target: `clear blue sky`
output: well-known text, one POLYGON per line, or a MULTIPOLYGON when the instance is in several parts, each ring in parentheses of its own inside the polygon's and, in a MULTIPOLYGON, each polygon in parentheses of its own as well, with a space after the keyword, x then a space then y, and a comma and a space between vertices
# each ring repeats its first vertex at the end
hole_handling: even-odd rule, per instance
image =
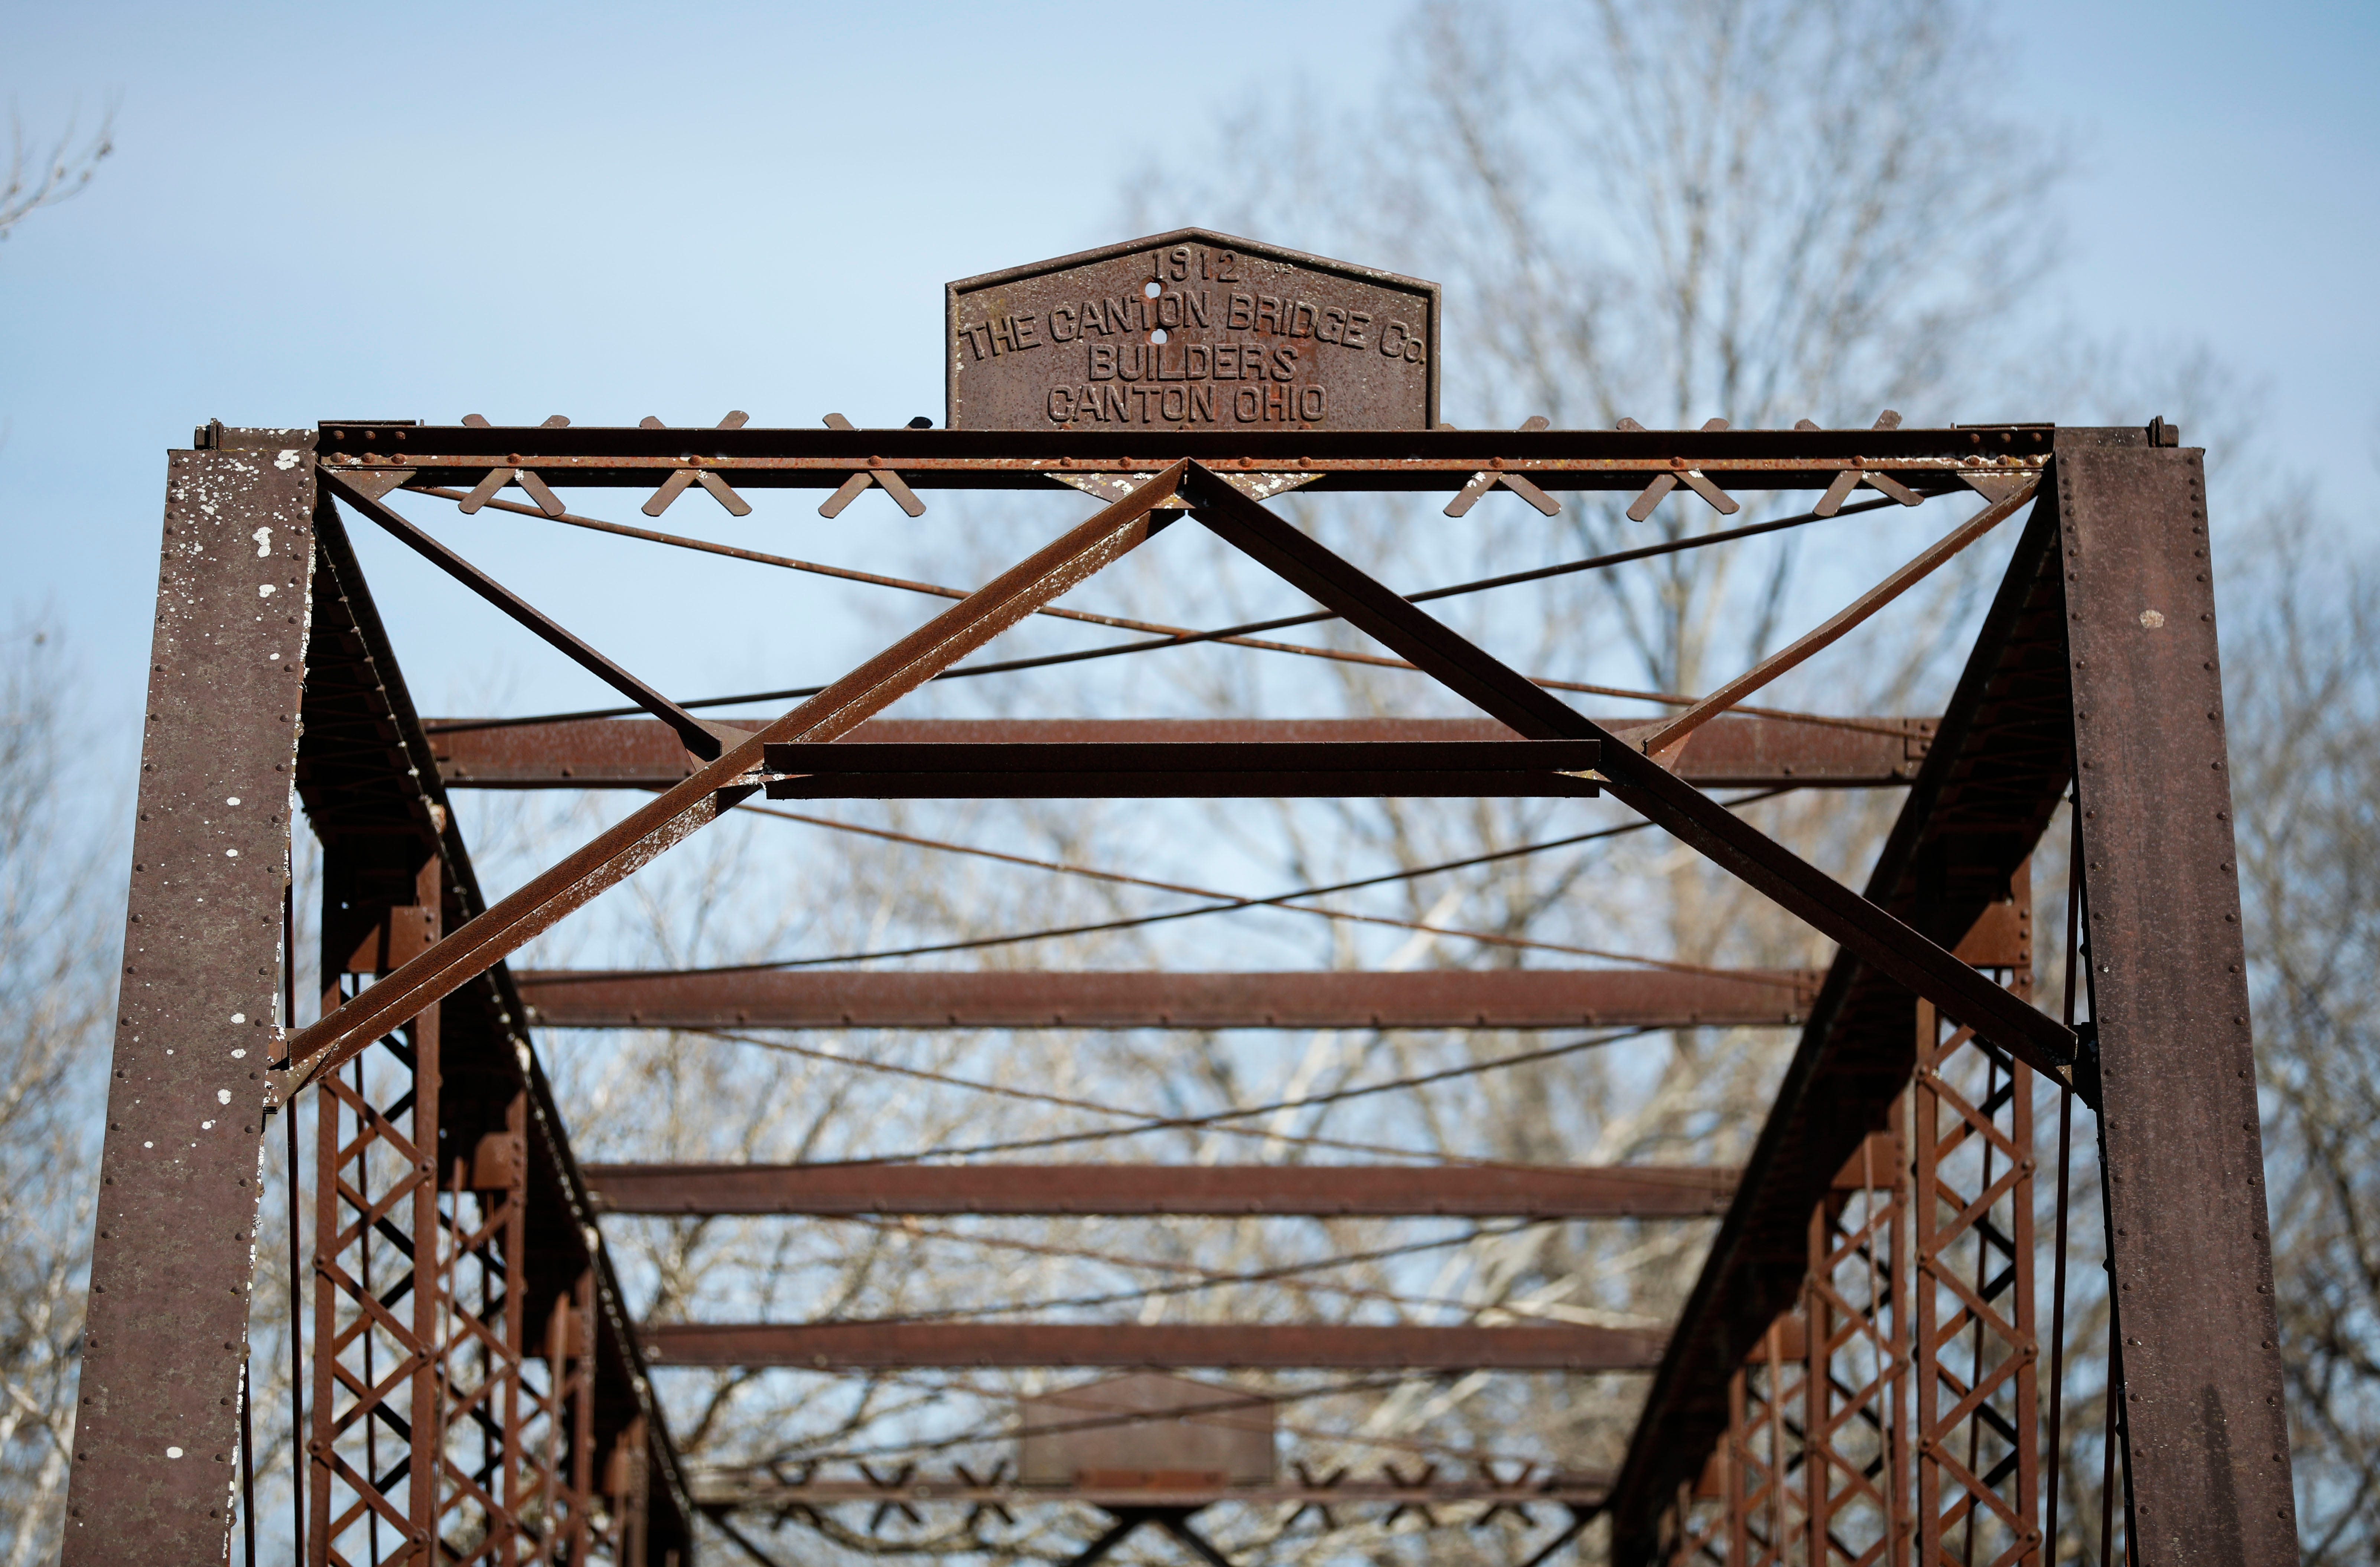
MULTIPOLYGON (((0 608, 54 605, 90 675, 102 735, 134 734, 160 516, 163 452, 208 417, 253 425, 362 417, 711 420, 734 406, 766 422, 808 424, 831 408, 874 425, 940 411, 939 287, 946 279, 1111 239, 1121 182, 1154 156, 1202 147, 1210 121, 1255 91, 1367 100, 1385 68, 1388 6, 1271 0, 1156 8, 1080 5, 185 6, 0 4, 0 85, 37 133, 117 99, 117 153, 85 197, 30 221, 0 250, 0 608)), ((2166 346, 2203 341, 2270 396, 2263 461, 2319 481, 2341 519, 2365 529, 2380 423, 2380 296, 2371 285, 2380 210, 2380 6, 2027 3, 2002 7, 2011 49, 1974 62, 2024 115, 2069 137, 2080 172, 2058 203, 2074 243, 2049 304, 2094 331, 2166 346)), ((803 634, 803 591, 487 523, 469 546, 637 669, 683 694, 830 674, 803 634), (650 613, 622 613, 625 573, 650 613)), ((429 643, 433 626, 489 627, 486 613, 374 546, 382 597, 425 596, 390 616, 425 707, 489 688, 531 705, 594 697, 583 675, 503 635, 493 669, 464 667, 429 643)), ((914 526, 873 496, 832 527, 788 503, 732 531, 715 508, 681 504, 704 530, 856 564, 891 554, 914 526)))

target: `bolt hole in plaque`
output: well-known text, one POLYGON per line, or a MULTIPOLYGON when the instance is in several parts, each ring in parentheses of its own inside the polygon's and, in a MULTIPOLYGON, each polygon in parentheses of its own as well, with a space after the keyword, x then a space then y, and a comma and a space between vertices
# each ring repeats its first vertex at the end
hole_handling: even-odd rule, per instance
POLYGON ((1167 331, 1163 328, 1159 328, 1151 331, 1148 335, 1149 343, 1160 345, 1166 343, 1170 340, 1167 331))

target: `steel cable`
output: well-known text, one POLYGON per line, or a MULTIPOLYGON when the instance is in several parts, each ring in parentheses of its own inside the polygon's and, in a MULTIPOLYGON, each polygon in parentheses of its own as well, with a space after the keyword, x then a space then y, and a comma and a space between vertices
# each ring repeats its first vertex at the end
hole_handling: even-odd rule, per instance
MULTIPOLYGON (((1153 634, 1150 640, 971 665, 941 672, 932 680, 963 678, 1085 662, 1172 647, 1222 643, 1384 668, 1414 669, 1406 661, 1354 651, 1257 639, 1251 633, 1340 620, 1336 613, 1320 611, 1204 630, 1048 606, 1035 613, 1062 619, 1153 634)), ((1824 519, 1811 513, 1426 590, 1408 596, 1407 601, 1420 603, 1724 543, 1824 519)), ((780 567, 955 600, 970 596, 964 589, 781 556, 565 513, 553 519, 572 526, 780 567)), ((624 707, 435 725, 430 733, 449 733, 637 715, 645 710, 624 707)), ((1530 677, 1545 688, 1691 708, 1700 698, 1541 677, 1530 677)), ((1738 704, 1735 711, 1791 722, 1878 733, 1900 733, 1867 720, 1738 704)), ((755 702, 807 698, 825 687, 812 686, 697 698, 678 704, 687 710, 755 702)), ((1900 503, 1884 498, 1844 506, 1834 516, 1846 516, 1900 503)), ((409 486, 416 492, 459 502, 464 492, 435 486, 409 486)), ((516 503, 492 501, 488 505, 545 519, 547 513, 516 503)))

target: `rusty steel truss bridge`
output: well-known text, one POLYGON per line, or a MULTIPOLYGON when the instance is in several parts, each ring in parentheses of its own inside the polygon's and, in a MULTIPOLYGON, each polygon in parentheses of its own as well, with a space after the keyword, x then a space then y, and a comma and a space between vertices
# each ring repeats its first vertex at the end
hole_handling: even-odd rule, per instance
POLYGON ((1436 421, 1436 290, 1218 237, 1185 234, 953 286, 951 428, 625 428, 336 421, 308 429, 203 428, 169 463, 150 692, 65 1556, 72 1565, 225 1561, 243 1524, 250 1302, 285 1287, 298 1309, 298 1551, 306 1563, 692 1561, 698 1516, 761 1561, 748 1521, 998 1513, 1054 1501, 1105 1510, 1086 1562, 1144 1525, 1220 1561, 1195 1515, 1222 1501, 1443 1523, 1527 1517, 1532 1563, 1554 1560, 1601 1517, 1621 1563, 2041 1564, 2056 1521, 2071 1101, 2099 1111, 2115 1335, 2109 1443, 2118 1513, 2138 1563, 2280 1563, 2296 1558, 2201 459, 2171 426, 1783 429, 1454 431, 1436 421), (506 966, 529 940, 747 800, 1601 795, 1728 870, 1838 946, 1824 972, 1598 967, 1358 972, 532 972, 506 966), (1800 1041, 1742 1167, 580 1164, 533 1045, 539 1028, 1791 1028, 1800 1041), (1717 1221, 1698 1282, 1666 1330, 1571 1326, 636 1320, 602 1245, 601 1215, 1415 1216, 1717 1221), (1649 1379, 1640 1423, 1616 1471, 1409 1461, 1293 1479, 1084 1471, 1059 1484, 953 1466, 705 1472, 680 1462, 651 1376, 666 1366, 1625 1371, 1649 1379), (623 669, 388 504, 399 491, 734 555, 755 553, 577 515, 557 492, 626 492, 651 519, 698 488, 739 516, 761 490, 826 491, 830 516, 872 487, 916 516, 936 491, 1087 491, 1100 509, 973 591, 926 624, 772 718, 703 717, 623 669), (1472 720, 914 720, 879 715, 1030 614, 1057 613, 1135 634, 1136 646, 1265 643, 1283 622, 1203 630, 1057 610, 1059 599, 1169 526, 1207 528, 1379 649, 1477 709, 1472 720), (1936 543, 1801 639, 1654 721, 1597 719, 1435 618, 1431 600, 1879 506, 1955 510, 1936 543), (1401 595, 1267 504, 1284 490, 1440 495, 1457 519, 1499 487, 1548 512, 1587 492, 1732 514, 1753 492, 1804 495, 1808 511, 1579 564, 1401 595), (416 711, 348 535, 381 528, 617 690, 638 717, 425 721, 416 711), (2004 521, 2014 549, 1941 714, 1816 720, 1747 700, 2004 521), (484 899, 449 798, 471 789, 643 790, 641 805, 499 901, 484 899), (1862 887, 1846 886, 1753 826, 1714 790, 1895 790, 1904 803, 1862 887), (2074 808, 2068 993, 2034 999, 2031 856, 2066 799, 2074 808), (291 838, 300 815, 322 847, 320 1021, 297 1027, 291 838), (260 1169, 286 1130, 292 1237, 310 1215, 310 1256, 259 1254, 260 1169), (1194 383, 1229 364, 1242 384, 1111 397, 1119 370, 1194 383), (1146 289, 1074 284, 1096 267, 1152 269, 1146 289), (314 1098, 313 1146, 296 1144, 300 1097, 314 1098))

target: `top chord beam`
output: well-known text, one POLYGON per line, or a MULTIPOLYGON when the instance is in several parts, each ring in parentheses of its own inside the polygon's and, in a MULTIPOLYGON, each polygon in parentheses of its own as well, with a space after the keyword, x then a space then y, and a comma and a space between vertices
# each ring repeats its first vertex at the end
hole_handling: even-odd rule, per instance
POLYGON ((554 487, 655 488, 680 471, 712 472, 738 488, 838 489, 859 474, 897 470, 914 489, 1042 489, 1062 476, 1153 471, 1186 456, 1218 470, 1293 474, 1311 488, 1374 492, 1459 490, 1481 472, 1517 474, 1547 489, 1640 492, 1655 475, 1697 473, 1723 489, 1828 491, 1844 472, 1878 475, 1923 494, 2035 473, 2047 459, 2050 426, 1819 431, 1302 431, 1275 429, 1004 431, 431 426, 333 420, 321 426, 322 462, 335 472, 403 478, 395 482, 472 485, 494 468, 531 467, 554 487))

